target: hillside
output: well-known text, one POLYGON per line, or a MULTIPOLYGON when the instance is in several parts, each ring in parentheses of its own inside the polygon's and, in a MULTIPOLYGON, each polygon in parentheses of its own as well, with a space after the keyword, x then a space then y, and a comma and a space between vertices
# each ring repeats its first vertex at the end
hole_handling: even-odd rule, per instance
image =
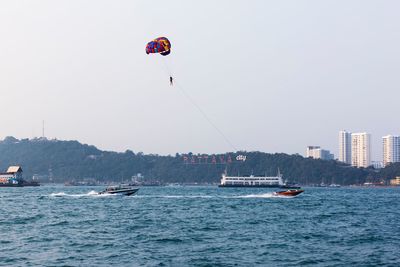
POLYGON ((306 158, 298 155, 276 154, 271 154, 260 152, 245 152, 216 155, 193 155, 189 153, 185 155, 177 154, 173 156, 146 155, 142 153, 135 153, 129 150, 123 153, 104 151, 100 150, 93 146, 82 144, 77 141, 67 141, 40 139, 25 139, 19 140, 12 137, 6 137, 0 144, 0 169, 4 170, 10 165, 22 165, 24 172, 24 177, 29 178, 37 174, 43 181, 51 177, 53 181, 62 182, 69 180, 95 179, 101 181, 115 181, 130 180, 133 175, 142 174, 147 181, 198 183, 214 183, 219 182, 220 176, 227 166, 228 174, 255 175, 275 175, 279 168, 286 180, 303 184, 336 183, 344 185, 353 184, 358 184, 383 177, 389 179, 396 175, 400 175, 400 164, 395 164, 378 172, 373 169, 357 169, 335 161, 325 161, 306 158), (246 161, 242 162, 235 159, 239 155, 246 155, 246 161), (230 164, 219 164, 222 158, 226 162, 231 160, 230 164), (217 159, 215 165, 211 160, 213 156, 217 159))

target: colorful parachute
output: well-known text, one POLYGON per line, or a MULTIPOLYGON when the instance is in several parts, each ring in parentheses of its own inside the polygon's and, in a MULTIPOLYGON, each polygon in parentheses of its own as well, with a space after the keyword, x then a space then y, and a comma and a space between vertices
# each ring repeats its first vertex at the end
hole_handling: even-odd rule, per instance
POLYGON ((154 53, 159 53, 164 56, 170 54, 171 46, 171 44, 169 40, 165 37, 159 37, 150 42, 146 45, 146 52, 147 54, 154 53))

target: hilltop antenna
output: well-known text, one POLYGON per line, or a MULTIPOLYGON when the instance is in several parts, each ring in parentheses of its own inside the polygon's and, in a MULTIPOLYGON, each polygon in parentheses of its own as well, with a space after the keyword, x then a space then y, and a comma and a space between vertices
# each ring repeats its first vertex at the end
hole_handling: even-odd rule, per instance
POLYGON ((45 122, 43 119, 42 124, 42 138, 46 137, 45 136, 45 122))

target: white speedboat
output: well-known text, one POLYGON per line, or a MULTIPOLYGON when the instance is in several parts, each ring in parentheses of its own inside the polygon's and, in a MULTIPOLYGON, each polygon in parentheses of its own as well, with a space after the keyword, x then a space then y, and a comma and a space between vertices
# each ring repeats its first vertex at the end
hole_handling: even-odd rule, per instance
POLYGON ((111 186, 107 187, 104 191, 99 192, 99 194, 116 194, 128 196, 135 194, 139 189, 140 188, 130 186, 128 185, 118 185, 116 186, 111 186))

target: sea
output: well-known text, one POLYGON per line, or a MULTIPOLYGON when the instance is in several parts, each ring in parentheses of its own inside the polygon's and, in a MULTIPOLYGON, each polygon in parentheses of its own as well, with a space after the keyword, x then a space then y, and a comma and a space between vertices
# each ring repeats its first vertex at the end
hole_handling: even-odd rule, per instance
POLYGON ((105 187, 67 187, 60 185, 48 185, 40 187, 0 188, 0 266, 400 266, 400 188, 370 188, 352 187, 330 188, 305 188, 305 192, 295 197, 277 197, 272 194, 273 189, 247 188, 219 188, 215 186, 193 186, 141 187, 136 196, 96 195, 105 187))

